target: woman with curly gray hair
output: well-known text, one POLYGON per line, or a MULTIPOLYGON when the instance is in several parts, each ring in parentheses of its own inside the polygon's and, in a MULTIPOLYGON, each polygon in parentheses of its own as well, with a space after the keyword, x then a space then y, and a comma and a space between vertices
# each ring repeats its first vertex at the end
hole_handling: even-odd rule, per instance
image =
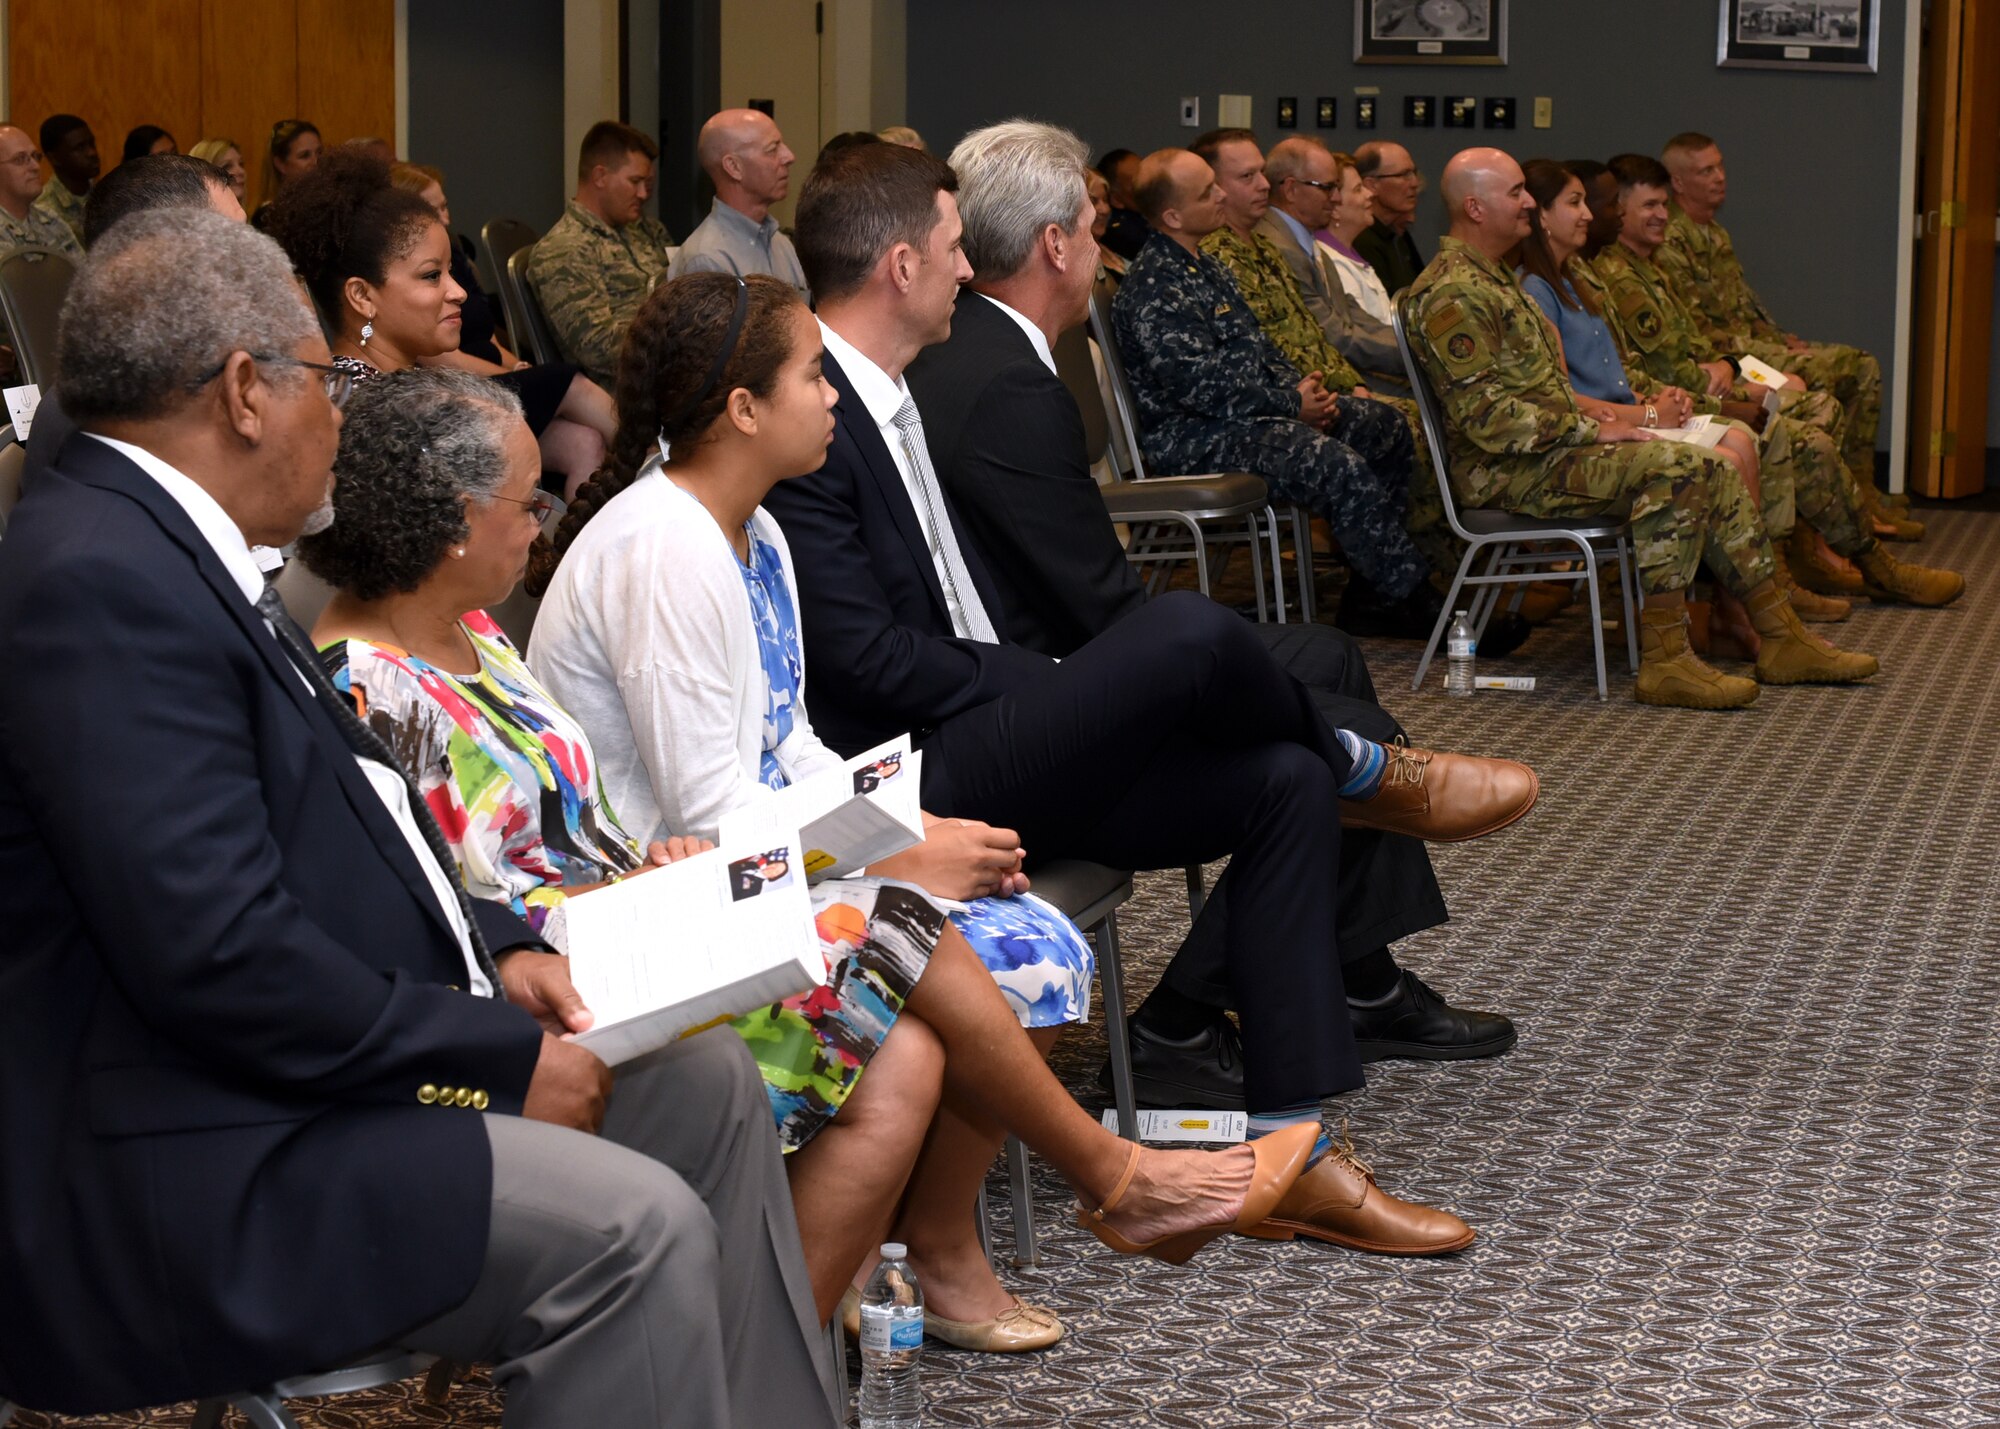
MULTIPOLYGON (((469 894, 505 901, 555 946, 563 945, 562 904, 606 882, 708 847, 674 838, 641 853, 607 806, 590 741, 480 607, 504 599, 524 569, 538 530, 537 451, 513 399, 469 374, 413 369, 357 386, 335 464, 334 525, 299 545, 306 564, 340 588, 313 631, 334 682, 403 762, 452 847, 469 894)), ((1094 1207, 1087 1224, 1113 1248, 1179 1262, 1232 1226, 1260 1222, 1303 1170, 1312 1132, 1222 1154, 1144 1151, 1109 1134, 1053 1078, 992 977, 936 900, 914 884, 865 876, 823 881, 810 889, 828 977, 822 986, 736 1020, 763 1070, 787 1165, 818 1314, 829 1318, 872 1250, 883 1242, 930 1130, 943 1086, 1053 1161, 1094 1207)), ((757 278, 764 304, 743 348, 778 366, 761 440, 823 438, 827 413, 811 316, 787 286, 757 278)), ((1061 1326, 1018 1308, 976 1329, 981 1348, 1019 1350, 1052 1343, 1061 1326)), ((677 450, 706 450, 724 398, 768 400, 736 385, 688 407, 694 428, 673 427, 677 450)), ((562 994, 529 1009, 573 1032, 589 1027, 589 1014, 558 970, 545 975, 562 994)), ((722 275, 697 275, 670 286, 693 294, 749 289, 722 275)), ((966 1194, 936 1212, 971 1241, 966 1194)), ((699 350, 671 369, 676 381, 714 356, 699 350)), ((699 340, 719 340, 703 321, 699 340)))

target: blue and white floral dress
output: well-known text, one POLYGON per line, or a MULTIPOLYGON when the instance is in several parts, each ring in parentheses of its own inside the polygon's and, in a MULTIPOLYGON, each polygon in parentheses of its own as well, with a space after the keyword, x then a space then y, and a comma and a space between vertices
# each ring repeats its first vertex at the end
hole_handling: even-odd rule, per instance
MULTIPOLYGON (((1072 921, 1057 909, 1030 893, 1010 898, 978 898, 950 914, 952 922, 992 974, 1024 1028, 1044 1027, 1087 1020, 1094 952, 1072 921)), ((773 752, 791 733, 800 712, 799 697, 803 682, 802 647, 793 599, 778 550, 746 526, 751 560, 739 564, 752 608, 766 687, 759 779, 771 788, 783 788, 789 780, 773 752)))

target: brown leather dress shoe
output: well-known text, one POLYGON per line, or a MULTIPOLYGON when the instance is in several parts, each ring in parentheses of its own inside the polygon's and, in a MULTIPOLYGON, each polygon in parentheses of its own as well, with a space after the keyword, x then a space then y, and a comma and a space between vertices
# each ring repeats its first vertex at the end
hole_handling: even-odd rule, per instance
POLYGON ((1407 1256, 1439 1255, 1463 1249, 1474 1241, 1477 1232, 1449 1212, 1400 1200, 1377 1187, 1373 1174, 1348 1145, 1338 1145, 1301 1176, 1268 1219, 1244 1232, 1251 1237, 1287 1241, 1299 1236, 1375 1254, 1407 1256))
POLYGON ((1395 745, 1385 746, 1389 758, 1377 793, 1370 799, 1339 801, 1342 826, 1396 832, 1435 842, 1463 841, 1494 832, 1525 816, 1538 797, 1538 777, 1533 769, 1519 762, 1408 748, 1399 737, 1395 745))

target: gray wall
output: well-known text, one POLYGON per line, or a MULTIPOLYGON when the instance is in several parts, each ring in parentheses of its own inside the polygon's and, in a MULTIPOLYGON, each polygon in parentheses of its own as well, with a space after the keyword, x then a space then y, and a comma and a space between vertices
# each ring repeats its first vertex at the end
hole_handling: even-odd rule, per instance
MULTIPOLYGON (((1077 129, 1095 151, 1183 144, 1197 132, 1176 125, 1179 96, 1200 94, 1203 128, 1213 125, 1217 93, 1252 94, 1254 123, 1267 145, 1283 134, 1274 127, 1276 96, 1297 96, 1302 131, 1349 150, 1371 136, 1405 143, 1429 175, 1468 143, 1495 143, 1520 157, 1605 157, 1625 149, 1655 153, 1670 134, 1690 127, 1716 134, 1728 157, 1732 195, 1723 215, 1752 278, 1781 321, 1811 337, 1852 342, 1889 361, 1895 308, 1896 204, 1905 0, 1882 0, 1878 74, 1865 76, 1722 70, 1715 65, 1715 0, 1673 0, 1663 7, 1590 0, 1517 0, 1511 7, 1510 62, 1504 67, 1354 65, 1351 0, 1284 6, 1264 0, 1068 0, 918 0, 908 10, 908 120, 942 153, 970 128, 1023 113, 1077 129), (1510 132, 1402 129, 1403 94, 1513 96, 1520 127, 1510 132), (1379 126, 1372 136, 1352 127, 1355 86, 1379 85, 1379 126), (1339 128, 1314 130, 1314 100, 1337 96, 1339 128), (1539 94, 1554 99, 1553 128, 1531 128, 1532 100, 1539 94)), ((1441 217, 1433 195, 1420 210, 1418 241, 1430 253, 1441 217)))
POLYGON ((563 154, 563 6, 560 0, 416 0, 408 6, 409 88, 409 159, 444 170, 455 232, 478 237, 480 226, 493 217, 514 217, 544 230, 558 218, 570 189, 570 163, 563 154))

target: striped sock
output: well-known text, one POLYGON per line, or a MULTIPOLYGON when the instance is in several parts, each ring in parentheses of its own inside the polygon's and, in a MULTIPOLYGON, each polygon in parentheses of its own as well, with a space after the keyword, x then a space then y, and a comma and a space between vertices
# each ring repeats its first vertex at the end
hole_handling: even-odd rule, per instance
POLYGON ((1321 1113, 1319 1100, 1310 1100, 1291 1106, 1250 1114, 1247 1119, 1247 1136, 1253 1140, 1302 1123, 1318 1123, 1321 1113))
POLYGON ((1367 800, 1377 794, 1386 766, 1386 752, 1380 744, 1365 739, 1342 727, 1334 732, 1352 760, 1350 775, 1338 788, 1339 798, 1367 800))

